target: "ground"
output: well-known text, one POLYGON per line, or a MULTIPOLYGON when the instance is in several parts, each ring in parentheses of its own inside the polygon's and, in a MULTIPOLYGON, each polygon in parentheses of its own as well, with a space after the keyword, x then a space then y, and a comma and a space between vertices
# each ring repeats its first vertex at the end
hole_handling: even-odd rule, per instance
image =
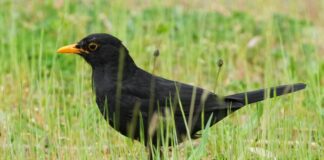
POLYGON ((158 48, 160 52, 154 73, 163 77, 196 85, 223 95, 266 87, 297 82, 303 82, 307 84, 306 90, 284 97, 280 97, 245 107, 204 132, 202 137, 198 142, 189 140, 179 147, 171 146, 165 157, 180 159, 318 159, 324 156, 324 86, 324 52, 323 41, 324 33, 323 0, 314 1, 290 0, 285 1, 277 0, 265 2, 260 0, 252 1, 241 0, 235 1, 161 1, 132 0, 107 2, 86 0, 78 1, 23 1, 0 0, 0 7, 0 122, 0 159, 114 159, 118 158, 129 159, 146 158, 145 148, 141 143, 125 138, 111 128, 101 116, 95 103, 94 94, 91 88, 91 69, 79 56, 57 54, 56 49, 64 45, 76 42, 90 33, 101 32, 109 33, 119 37, 128 48, 136 63, 149 72, 153 71, 153 53, 158 48), (225 62, 219 72, 217 62, 221 59, 225 62))

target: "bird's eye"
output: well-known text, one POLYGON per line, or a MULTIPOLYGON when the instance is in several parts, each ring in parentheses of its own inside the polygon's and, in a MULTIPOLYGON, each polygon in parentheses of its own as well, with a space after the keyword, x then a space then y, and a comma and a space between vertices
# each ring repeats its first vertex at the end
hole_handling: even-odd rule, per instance
POLYGON ((93 42, 91 42, 88 46, 88 47, 90 51, 94 51, 98 48, 98 44, 97 44, 93 42))

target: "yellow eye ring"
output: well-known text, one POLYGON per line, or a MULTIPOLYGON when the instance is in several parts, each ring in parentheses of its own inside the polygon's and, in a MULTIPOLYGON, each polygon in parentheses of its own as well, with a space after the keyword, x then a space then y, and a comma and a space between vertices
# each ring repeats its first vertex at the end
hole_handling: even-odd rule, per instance
POLYGON ((98 48, 98 44, 97 44, 93 42, 91 42, 88 46, 88 47, 90 51, 94 51, 98 48))

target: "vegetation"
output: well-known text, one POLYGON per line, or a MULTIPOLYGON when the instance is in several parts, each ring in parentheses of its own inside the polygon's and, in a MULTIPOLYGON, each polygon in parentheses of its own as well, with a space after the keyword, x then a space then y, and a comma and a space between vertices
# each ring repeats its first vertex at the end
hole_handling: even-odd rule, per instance
POLYGON ((118 158, 131 159, 146 158, 146 150, 142 144, 124 137, 110 127, 102 117, 95 103, 94 94, 91 88, 91 72, 89 67, 80 57, 56 54, 56 49, 61 46, 72 43, 91 33, 100 32, 110 33, 122 39, 138 65, 148 71, 153 72, 154 51, 159 48, 160 54, 156 61, 154 73, 163 77, 197 85, 222 95, 227 95, 232 93, 297 82, 303 82, 308 85, 306 90, 287 96, 273 99, 245 107, 209 129, 205 130, 198 146, 192 147, 195 142, 188 141, 178 146, 172 146, 169 151, 165 148, 165 157, 177 159, 276 159, 321 159, 324 155, 324 80, 323 76, 324 66, 324 50, 322 42, 324 36, 322 2, 309 1, 309 6, 303 7, 304 1, 267 1, 240 1, 232 5, 229 1, 212 2, 192 1, 192 4, 183 2, 157 1, 144 2, 135 0, 110 2, 85 0, 77 2, 73 1, 20 1, 0 0, 0 6, 0 159, 114 159, 118 158), (219 75, 217 63, 221 58, 224 63, 219 75))

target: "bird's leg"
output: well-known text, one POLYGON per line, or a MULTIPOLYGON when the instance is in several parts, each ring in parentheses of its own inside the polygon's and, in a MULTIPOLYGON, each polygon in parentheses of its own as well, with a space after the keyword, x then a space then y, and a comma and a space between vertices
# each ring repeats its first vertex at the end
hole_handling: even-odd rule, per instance
MULTIPOLYGON (((148 160, 153 160, 154 158, 153 157, 154 151, 151 144, 150 144, 146 146, 146 149, 148 153, 148 160)), ((158 159, 164 159, 164 157, 163 153, 164 153, 162 149, 163 148, 156 148, 159 150, 159 154, 160 158, 158 159)))
POLYGON ((153 154, 152 147, 151 143, 148 143, 146 146, 146 150, 148 153, 148 160, 153 160, 153 154))
POLYGON ((147 145, 146 150, 148 153, 148 160, 153 160, 153 156, 149 146, 148 147, 147 145))

